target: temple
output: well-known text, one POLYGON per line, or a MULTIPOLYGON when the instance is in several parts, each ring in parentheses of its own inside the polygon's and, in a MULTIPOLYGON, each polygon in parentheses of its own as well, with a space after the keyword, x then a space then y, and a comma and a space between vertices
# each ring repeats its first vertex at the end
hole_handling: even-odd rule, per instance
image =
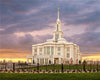
POLYGON ((71 63, 72 64, 78 64, 79 60, 81 60, 80 52, 79 47, 79 46, 71 42, 66 41, 63 37, 63 32, 61 30, 61 22, 59 18, 59 7, 58 9, 57 18, 56 25, 56 29, 53 34, 53 38, 52 39, 48 39, 46 42, 38 44, 32 45, 32 55, 28 56, 27 57, 27 63, 29 63, 29 59, 31 59, 31 64, 36 64, 38 63, 42 65, 45 64, 43 65, 48 64, 55 64, 53 63, 57 64, 61 64, 62 63, 67 64, 71 63))

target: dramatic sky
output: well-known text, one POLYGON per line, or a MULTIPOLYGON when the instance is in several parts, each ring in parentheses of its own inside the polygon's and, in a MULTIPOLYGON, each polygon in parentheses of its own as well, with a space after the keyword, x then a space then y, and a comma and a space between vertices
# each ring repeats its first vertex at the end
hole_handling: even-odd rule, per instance
POLYGON ((62 24, 61 28, 64 33, 64 37, 67 41, 75 43, 79 45, 80 46, 80 50, 83 56, 92 56, 96 55, 100 57, 100 0, 0 0, 0 57, 1 59, 6 58, 26 58, 27 55, 31 55, 31 47, 33 44, 45 42, 48 39, 52 38, 52 35, 55 30, 55 26, 57 17, 57 7, 60 7, 60 19, 62 23, 62 24))

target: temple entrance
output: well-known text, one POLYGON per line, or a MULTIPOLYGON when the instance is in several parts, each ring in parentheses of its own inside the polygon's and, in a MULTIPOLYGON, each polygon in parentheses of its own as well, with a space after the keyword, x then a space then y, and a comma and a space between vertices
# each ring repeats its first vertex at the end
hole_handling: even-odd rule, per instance
POLYGON ((54 63, 57 64, 59 63, 59 58, 54 58, 54 63))

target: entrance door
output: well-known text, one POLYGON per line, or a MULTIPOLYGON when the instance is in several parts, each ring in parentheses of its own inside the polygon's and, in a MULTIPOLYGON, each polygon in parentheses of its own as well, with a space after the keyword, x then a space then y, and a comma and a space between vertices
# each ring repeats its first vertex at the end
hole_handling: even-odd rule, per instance
POLYGON ((55 65, 56 64, 60 63, 59 62, 59 58, 54 58, 55 65))

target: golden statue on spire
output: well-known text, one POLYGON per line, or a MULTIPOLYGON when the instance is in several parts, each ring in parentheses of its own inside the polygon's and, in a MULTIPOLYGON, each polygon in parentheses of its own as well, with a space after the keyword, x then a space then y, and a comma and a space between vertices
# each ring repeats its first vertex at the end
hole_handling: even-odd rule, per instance
POLYGON ((58 6, 58 10, 59 12, 59 8, 58 6))
POLYGON ((58 21, 59 19, 59 6, 58 8, 58 21))

